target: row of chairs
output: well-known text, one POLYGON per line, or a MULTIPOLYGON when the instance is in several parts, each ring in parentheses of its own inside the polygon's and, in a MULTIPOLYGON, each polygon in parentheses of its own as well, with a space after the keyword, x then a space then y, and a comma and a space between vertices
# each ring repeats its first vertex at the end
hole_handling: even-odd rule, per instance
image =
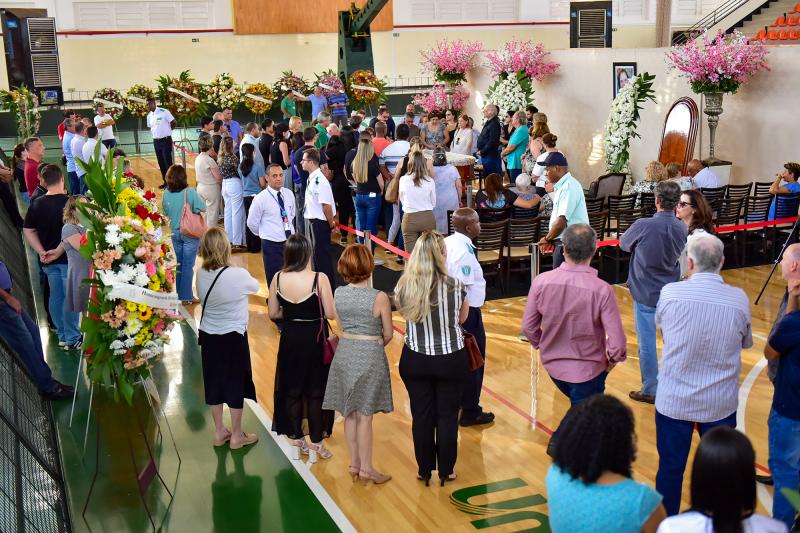
POLYGON ((796 29, 773 29, 763 28, 750 40, 755 41, 796 41, 800 40, 800 30, 796 29))

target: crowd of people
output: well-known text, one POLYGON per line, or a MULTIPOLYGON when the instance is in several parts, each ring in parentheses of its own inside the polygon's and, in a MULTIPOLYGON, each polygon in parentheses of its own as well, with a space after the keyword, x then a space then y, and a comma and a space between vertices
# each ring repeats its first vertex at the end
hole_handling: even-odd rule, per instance
MULTIPOLYGON (((352 478, 386 484, 392 476, 379 470, 373 457, 372 416, 394 410, 385 346, 392 340, 392 302, 406 323, 399 373, 409 395, 417 478, 428 485, 435 470, 441 485, 456 479, 459 427, 490 424, 496 417, 479 404, 485 365, 470 368, 469 348, 473 344, 486 361, 486 335, 481 312, 487 288, 474 243, 484 222, 518 216, 546 216, 550 222, 538 245, 553 252, 553 269, 533 279, 520 325, 552 381, 571 406, 546 448, 553 461, 547 476, 550 523, 554 531, 708 531, 786 531, 796 514, 780 488, 800 489, 800 301, 800 244, 787 247, 780 267, 787 285, 785 314, 778 319, 763 353, 777 365, 769 424, 769 463, 775 483, 773 519, 755 514, 754 451, 747 437, 735 432, 742 350, 753 346, 748 296, 721 278, 725 246, 714 234, 713 213, 699 188, 713 186, 714 173, 691 160, 686 179, 672 165, 650 164, 636 191, 654 194, 656 214, 636 221, 621 237, 620 248, 631 254, 628 282, 632 298, 642 387, 629 393, 630 400, 654 405, 655 439, 659 459, 655 489, 631 479, 637 446, 632 411, 619 400, 604 394, 608 373, 627 359, 627 342, 615 293, 591 265, 599 238, 590 226, 583 189, 538 108, 510 113, 502 125, 496 105, 484 107, 484 126, 478 133, 471 118, 451 111, 417 116, 411 103, 398 125, 384 105, 367 125, 361 111, 348 115, 346 96, 326 98, 318 86, 308 98, 314 119, 305 129, 298 114, 298 95, 290 92, 280 103, 284 121, 238 124, 229 108, 202 120, 195 163, 196 187, 190 186, 186 169, 172 160, 173 116, 150 99, 148 121, 163 182, 162 210, 168 218, 178 264, 176 291, 185 304, 203 303, 198 325, 206 399, 215 422, 214 445, 239 448, 257 443, 257 436, 241 428, 243 399, 255 399, 248 338, 248 297, 267 283, 269 317, 279 330, 272 430, 288 439, 294 459, 307 455, 312 462, 332 457, 324 441, 333 435, 335 411, 343 415, 352 478), (385 236, 409 254, 392 296, 371 287, 376 260, 373 241, 360 237, 351 244, 343 233, 337 236, 346 247, 334 264, 332 249, 340 223, 349 227, 352 219, 357 230, 385 236), (448 151, 478 157, 486 184, 467 208, 461 175, 448 161, 448 151), (695 427, 702 437, 692 465, 691 511, 679 515, 683 481, 695 427), (232 252, 261 252, 266 279, 257 280, 246 269, 230 265, 232 252), (181 233, 180 218, 187 211, 202 215, 208 230, 199 238, 181 233), (223 405, 230 408, 231 429, 224 424, 223 405), (659 365, 657 327, 664 338, 659 365)), ((60 166, 45 163, 42 140, 30 138, 15 149, 12 170, 28 209, 20 225, 48 284, 47 306, 61 347, 80 350, 79 316, 86 311, 88 263, 76 252, 85 230, 74 213, 86 190, 80 161, 104 157, 114 144, 113 121, 99 106, 93 123, 71 114, 62 122, 66 178, 60 166)), ((46 398, 72 397, 73 389, 54 380, 44 360, 39 332, 13 295, 9 271, 0 263, 0 334, 20 353, 46 398)), ((774 184, 775 193, 795 191, 800 165, 789 163, 774 184)))

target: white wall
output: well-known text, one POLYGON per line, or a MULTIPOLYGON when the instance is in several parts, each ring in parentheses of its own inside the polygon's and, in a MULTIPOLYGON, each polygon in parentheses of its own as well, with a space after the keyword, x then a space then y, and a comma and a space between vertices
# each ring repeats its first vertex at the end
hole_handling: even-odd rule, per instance
MULTIPOLYGON (((592 50, 553 51, 553 59, 562 65, 557 73, 541 83, 536 83, 536 105, 548 115, 550 129, 559 137, 559 146, 567 155, 573 174, 586 185, 605 171, 602 136, 612 97, 612 62, 617 61, 636 61, 639 73, 647 71, 655 75, 656 103, 648 102, 644 106, 638 132, 642 137, 631 142, 631 168, 637 180, 641 178, 645 164, 658 156, 665 115, 674 101, 683 96, 691 96, 701 106, 701 99, 692 93, 687 82, 673 73, 667 75, 664 54, 666 49, 592 50)), ((743 183, 753 180, 768 181, 786 162, 800 160, 800 130, 797 126, 797 88, 800 84, 800 46, 771 46, 768 60, 772 71, 762 73, 741 88, 737 94, 725 96, 717 134, 716 156, 733 162, 731 183, 743 183)), ((471 116, 479 116, 476 103, 477 93, 483 94, 491 82, 487 71, 481 69, 468 79, 473 93, 468 111, 471 116)), ((696 146, 696 157, 708 157, 708 127, 701 108, 701 125, 696 146)))

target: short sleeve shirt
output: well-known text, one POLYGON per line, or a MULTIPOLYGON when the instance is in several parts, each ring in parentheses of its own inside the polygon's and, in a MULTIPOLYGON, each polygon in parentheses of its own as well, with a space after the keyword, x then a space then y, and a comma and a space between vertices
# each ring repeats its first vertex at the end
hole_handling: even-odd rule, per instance
POLYGON ((312 119, 316 119, 319 113, 325 110, 325 108, 328 104, 328 101, 324 95, 316 96, 312 94, 308 96, 309 103, 310 101, 312 108, 312 119))
POLYGON ((329 137, 325 128, 321 124, 317 124, 315 127, 318 133, 318 137, 315 143, 315 147, 319 149, 325 147, 328 143, 329 137))
POLYGON ((113 126, 109 125, 101 128, 98 125, 104 121, 113 118, 108 114, 103 115, 105 116, 96 115, 93 120, 96 127, 97 125, 101 135, 101 140, 109 140, 114 139, 113 126))
POLYGON ((447 252, 446 257, 446 264, 449 275, 463 283, 466 289, 466 298, 470 307, 481 307, 485 300, 485 289, 486 285, 481 266, 477 258, 475 246, 466 235, 456 232, 444 239, 447 252))
POLYGON ((290 116, 296 116, 296 102, 288 96, 285 96, 281 101, 281 108, 286 110, 290 116))
MULTIPOLYGON (((45 195, 32 202, 26 214, 23 227, 35 230, 42 246, 46 250, 54 250, 62 243, 63 211, 68 199, 67 194, 56 194, 54 195, 45 195)), ((52 263, 67 263, 67 254, 63 254, 52 263)))
POLYGON ((527 126, 522 126, 514 130, 509 140, 509 144, 513 144, 516 148, 507 155, 507 169, 522 169, 521 158, 527 148, 528 130, 527 126))
POLYGON ((348 116, 347 107, 349 101, 345 93, 339 93, 328 98, 329 103, 331 106, 331 115, 337 117, 344 116, 348 116), (344 105, 333 106, 333 104, 346 104, 344 105))
POLYGON ((188 187, 183 190, 176 192, 165 190, 163 194, 162 205, 164 214, 170 219, 170 226, 174 234, 180 234, 180 220, 184 203, 184 195, 191 208, 193 213, 198 213, 206 209, 206 204, 193 187, 188 187))
POLYGON ((211 185, 217 183, 211 170, 218 168, 217 163, 209 156, 207 152, 203 152, 196 157, 195 162, 196 180, 198 184, 211 185))
POLYGON ((589 220, 585 202, 584 192, 579 182, 567 172, 554 186, 554 190, 551 194, 553 201, 553 209, 550 216, 549 227, 552 228, 559 217, 564 216, 567 221, 567 226, 578 223, 589 224, 589 220))
POLYGON ((311 219, 327 220, 322 207, 323 204, 330 205, 334 216, 336 212, 335 204, 331 187, 329 182, 319 168, 310 174, 306 189, 304 218, 311 219))
POLYGON ((172 132, 171 122, 175 119, 169 110, 158 107, 155 110, 148 113, 146 120, 148 128, 150 128, 153 139, 159 139, 171 136, 172 132))
POLYGON ((772 407, 780 415, 793 420, 800 420, 800 310, 785 315, 778 324, 769 341, 770 346, 780 354, 778 361, 778 368, 774 383, 774 393, 772 407))

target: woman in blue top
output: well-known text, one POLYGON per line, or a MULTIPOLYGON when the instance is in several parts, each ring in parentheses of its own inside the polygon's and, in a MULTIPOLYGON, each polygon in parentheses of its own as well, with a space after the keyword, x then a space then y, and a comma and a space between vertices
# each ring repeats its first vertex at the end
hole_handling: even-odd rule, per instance
POLYGON ((555 533, 566 532, 574 533, 604 531, 619 533, 654 533, 666 515, 660 494, 650 487, 632 480, 632 464, 636 453, 633 415, 631 409, 613 396, 595 395, 573 406, 560 426, 558 440, 554 447, 553 462, 547 474, 546 481, 551 530, 555 533))
POLYGON ((186 171, 182 165, 172 165, 168 170, 166 176, 167 187, 163 194, 162 203, 163 212, 169 219, 172 232, 172 241, 178 265, 177 267, 176 286, 179 299, 186 305, 200 302, 193 295, 192 282, 194 277, 193 270, 199 244, 199 239, 182 235, 180 231, 180 223, 183 207, 185 203, 189 204, 193 213, 197 214, 206 210, 206 205, 195 189, 188 186, 186 171))
POLYGON ((514 183, 516 178, 522 171, 522 157, 528 145, 528 134, 527 119, 524 111, 517 111, 512 117, 511 124, 514 129, 510 137, 507 145, 503 150, 501 155, 506 158, 506 166, 509 176, 510 182, 514 183))

